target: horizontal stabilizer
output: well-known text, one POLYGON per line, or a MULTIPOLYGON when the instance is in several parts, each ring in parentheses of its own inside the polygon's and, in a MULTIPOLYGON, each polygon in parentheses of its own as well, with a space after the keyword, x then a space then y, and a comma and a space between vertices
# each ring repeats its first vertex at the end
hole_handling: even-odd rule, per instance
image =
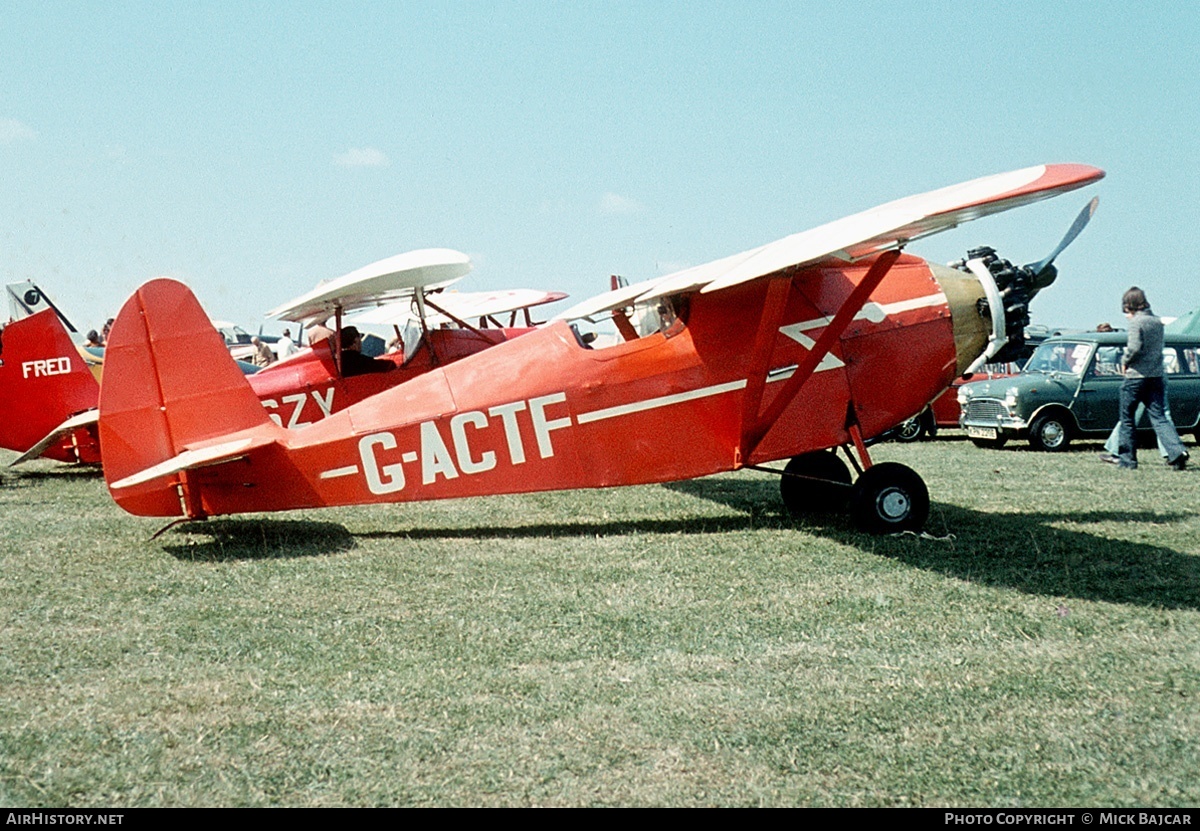
POLYGON ((241 438, 198 449, 185 451, 170 459, 111 483, 109 487, 114 490, 127 488, 180 472, 218 465, 242 459, 251 451, 273 443, 276 438, 268 436, 241 438))
POLYGON ((98 410, 93 408, 69 418, 53 430, 10 464, 11 467, 39 457, 51 446, 77 429, 89 427, 98 423, 98 410))

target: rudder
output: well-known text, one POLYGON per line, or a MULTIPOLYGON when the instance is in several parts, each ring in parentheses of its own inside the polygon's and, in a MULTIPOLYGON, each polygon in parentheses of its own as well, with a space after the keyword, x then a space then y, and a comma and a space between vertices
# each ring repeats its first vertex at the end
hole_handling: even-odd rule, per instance
POLYGON ((183 513, 174 477, 114 491, 111 484, 178 456, 189 446, 271 422, 207 316, 190 290, 180 282, 163 278, 145 283, 128 299, 115 320, 106 349, 104 379, 100 394, 100 437, 104 450, 104 475, 117 502, 127 510, 138 515, 173 516, 183 513))
MULTIPOLYGON (((26 452, 73 415, 96 407, 99 389, 95 378, 53 309, 47 309, 8 324, 0 337, 0 447, 26 452)), ((94 433, 80 429, 48 447, 41 455, 61 461, 95 463, 99 462, 99 451, 94 433)))

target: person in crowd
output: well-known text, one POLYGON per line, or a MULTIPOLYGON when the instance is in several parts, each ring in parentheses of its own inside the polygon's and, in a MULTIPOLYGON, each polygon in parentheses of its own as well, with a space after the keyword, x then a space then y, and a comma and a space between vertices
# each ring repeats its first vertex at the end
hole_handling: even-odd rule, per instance
POLYGON ((1127 469, 1137 468, 1135 416, 1139 403, 1144 404, 1148 418, 1167 457, 1167 464, 1177 470, 1185 470, 1189 456, 1173 425, 1164 413, 1165 387, 1163 372, 1164 329, 1161 319, 1154 315, 1143 291, 1135 286, 1126 291, 1122 299, 1122 310, 1129 322, 1127 341, 1122 360, 1125 377, 1121 387, 1118 453, 1115 458, 1106 456, 1105 460, 1127 469))
POLYGON ((275 356, 268 344, 256 336, 251 338, 251 343, 255 349, 252 357, 252 361, 255 366, 264 367, 268 366, 275 360, 275 356))
POLYGON ((285 328, 282 336, 275 346, 276 356, 281 360, 298 351, 298 348, 292 339, 290 329, 285 328))

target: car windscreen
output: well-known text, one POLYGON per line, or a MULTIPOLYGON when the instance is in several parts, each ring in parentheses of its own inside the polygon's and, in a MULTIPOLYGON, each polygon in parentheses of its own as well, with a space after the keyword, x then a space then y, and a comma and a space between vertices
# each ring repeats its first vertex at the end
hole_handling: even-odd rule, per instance
POLYGON ((1083 371, 1094 344, 1083 342, 1055 341, 1043 343, 1033 354, 1023 369, 1025 373, 1046 373, 1053 372, 1076 375, 1083 371))

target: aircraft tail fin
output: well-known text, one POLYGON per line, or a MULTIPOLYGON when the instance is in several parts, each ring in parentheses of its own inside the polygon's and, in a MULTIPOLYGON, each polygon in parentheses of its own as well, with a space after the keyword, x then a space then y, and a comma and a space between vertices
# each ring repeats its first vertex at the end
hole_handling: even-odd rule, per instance
MULTIPOLYGON (((224 343, 191 291, 183 284, 166 278, 145 283, 125 302, 111 330, 105 357, 105 377, 100 396, 100 436, 104 449, 104 473, 115 500, 130 513, 149 516, 197 515, 200 511, 183 503, 181 481, 198 447, 220 446, 226 450, 238 441, 230 436, 262 427, 255 439, 240 445, 242 450, 273 443, 278 431, 229 354, 224 343)), ((237 457, 220 452, 204 457, 200 464, 211 464, 237 457)))
POLYGON ((8 324, 0 335, 0 446, 24 453, 39 445, 41 455, 65 462, 99 463, 99 449, 94 426, 76 425, 70 430, 59 431, 60 427, 80 413, 96 407, 99 391, 96 379, 52 308, 48 308, 8 324))

